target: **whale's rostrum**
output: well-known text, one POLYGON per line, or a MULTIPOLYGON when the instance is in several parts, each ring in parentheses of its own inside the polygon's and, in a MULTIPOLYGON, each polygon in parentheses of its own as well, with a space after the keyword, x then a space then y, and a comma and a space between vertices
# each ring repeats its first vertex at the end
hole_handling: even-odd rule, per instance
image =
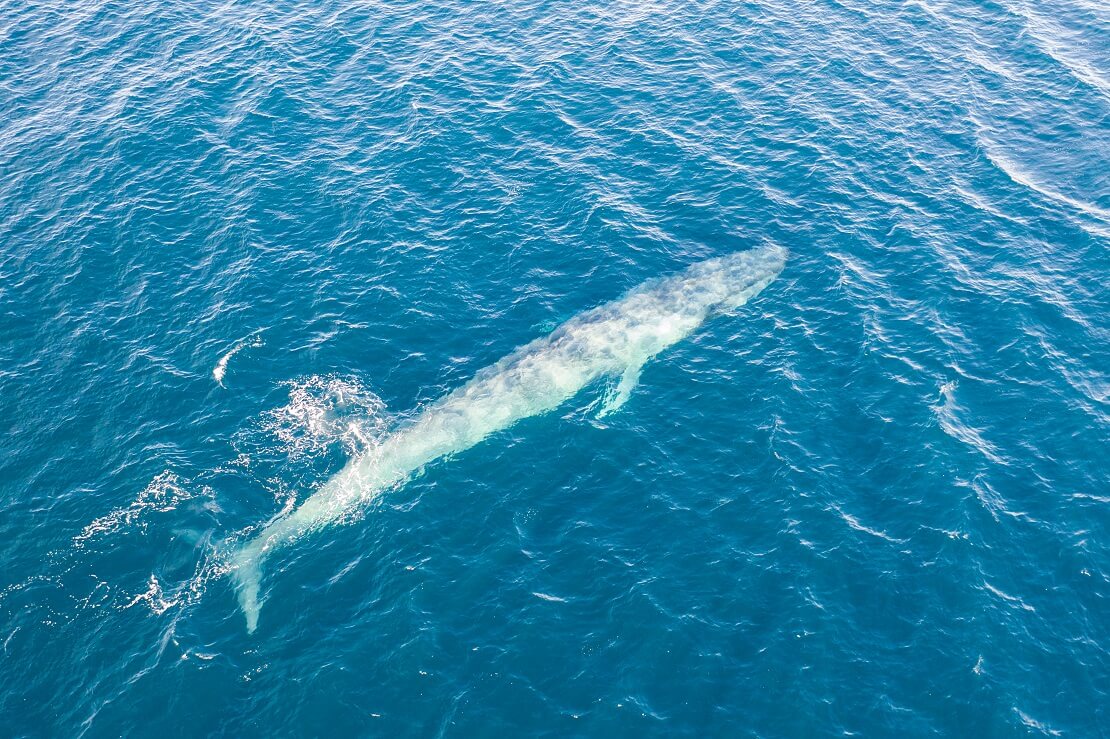
POLYGON ((637 383, 644 362, 688 336, 710 317, 736 309, 763 290, 784 268, 788 250, 774 244, 701 262, 671 277, 649 281, 619 299, 575 316, 547 336, 529 343, 476 374, 468 383, 438 399, 392 431, 365 453, 357 456, 291 513, 271 522, 236 553, 231 566, 249 631, 254 632, 259 618, 261 565, 275 550, 289 545, 310 532, 359 513, 378 496, 433 461, 467 449, 524 418, 555 409, 596 379, 609 376, 617 382, 604 400, 598 415, 610 414, 624 404, 637 383))

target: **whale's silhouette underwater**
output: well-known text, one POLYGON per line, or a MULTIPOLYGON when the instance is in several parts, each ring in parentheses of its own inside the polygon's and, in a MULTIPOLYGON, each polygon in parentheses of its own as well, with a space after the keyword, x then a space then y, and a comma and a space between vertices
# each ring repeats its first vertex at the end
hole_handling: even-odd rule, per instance
POLYGON ((646 361, 692 333, 709 318, 734 310, 762 291, 783 269, 789 252, 780 246, 766 246, 697 263, 670 277, 649 281, 617 300, 574 316, 548 336, 527 344, 477 374, 463 386, 443 396, 387 435, 374 448, 354 458, 290 514, 271 522, 235 554, 231 567, 249 632, 255 631, 259 619, 261 564, 270 554, 325 526, 351 517, 389 488, 405 481, 411 474, 439 458, 468 449, 495 432, 510 427, 519 420, 555 409, 596 379, 607 376, 620 379, 604 400, 598 415, 611 413, 626 402, 646 361))

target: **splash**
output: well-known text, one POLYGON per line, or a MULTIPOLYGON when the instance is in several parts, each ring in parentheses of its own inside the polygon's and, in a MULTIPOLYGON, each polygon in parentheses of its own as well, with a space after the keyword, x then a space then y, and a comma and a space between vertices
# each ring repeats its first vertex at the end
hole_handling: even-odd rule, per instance
POLYGON ((284 405, 263 415, 261 430, 278 442, 278 448, 292 460, 320 454, 339 443, 347 454, 355 454, 368 446, 385 431, 388 422, 383 401, 357 380, 333 375, 311 377, 285 383, 289 389, 289 401, 284 405))
POLYGON ((122 608, 127 609, 142 603, 148 605, 154 614, 160 615, 180 604, 180 599, 172 596, 167 598, 159 581, 155 575, 151 574, 148 583, 148 589, 137 595, 122 608))
POLYGON ((128 506, 119 508, 89 523, 73 541, 76 546, 81 547, 93 539, 126 528, 136 525, 145 527, 145 515, 152 512, 168 512, 174 510, 180 503, 193 497, 193 494, 176 474, 169 470, 165 470, 154 477, 151 481, 128 506))
POLYGON ((358 455, 291 514, 276 519, 237 553, 232 566, 249 632, 256 629, 260 610, 261 564, 270 553, 325 525, 350 520, 387 490, 406 481, 410 475, 437 459, 469 449, 499 430, 506 429, 521 419, 552 411, 599 377, 619 377, 616 390, 605 399, 599 414, 613 413, 626 403, 637 384, 643 364, 663 350, 690 335, 710 317, 735 310, 764 289, 783 270, 788 252, 782 247, 770 246, 699 263, 670 278, 649 282, 616 301, 575 316, 546 337, 530 343, 483 370, 462 387, 441 398, 358 455))

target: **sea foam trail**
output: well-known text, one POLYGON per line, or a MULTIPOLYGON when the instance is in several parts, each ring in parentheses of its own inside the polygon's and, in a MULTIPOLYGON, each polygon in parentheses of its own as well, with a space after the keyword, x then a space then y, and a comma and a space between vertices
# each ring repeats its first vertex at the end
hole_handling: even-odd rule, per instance
POLYGON ((492 434, 526 418, 555 409, 594 380, 606 376, 621 378, 600 409, 602 416, 621 407, 635 386, 644 362, 692 333, 709 318, 739 307, 763 290, 784 268, 788 250, 778 246, 768 246, 701 262, 672 277, 645 283, 618 300, 575 316, 548 336, 524 346, 476 374, 468 383, 432 403, 423 412, 385 436, 373 449, 355 458, 288 516, 273 521, 239 550, 231 566, 249 631, 254 632, 259 618, 261 565, 265 557, 314 530, 348 517, 425 465, 447 455, 468 449, 492 434))

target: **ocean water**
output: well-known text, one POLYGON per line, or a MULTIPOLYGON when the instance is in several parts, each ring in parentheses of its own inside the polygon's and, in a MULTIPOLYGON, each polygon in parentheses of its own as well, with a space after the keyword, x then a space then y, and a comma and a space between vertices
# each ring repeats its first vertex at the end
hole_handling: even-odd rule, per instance
POLYGON ((0 732, 5 736, 1106 736, 1110 716, 1110 8, 1097 0, 722 2, 129 2, 9 0, 0 6, 0 610, 0 732), (649 362, 622 408, 599 415, 613 382, 600 379, 554 411, 523 418, 473 446, 427 465, 339 524, 303 536, 265 562, 259 628, 249 634, 231 575, 237 551, 344 467, 478 371, 575 316, 693 263, 774 244, 791 250, 784 272, 746 306, 708 322, 649 362))

